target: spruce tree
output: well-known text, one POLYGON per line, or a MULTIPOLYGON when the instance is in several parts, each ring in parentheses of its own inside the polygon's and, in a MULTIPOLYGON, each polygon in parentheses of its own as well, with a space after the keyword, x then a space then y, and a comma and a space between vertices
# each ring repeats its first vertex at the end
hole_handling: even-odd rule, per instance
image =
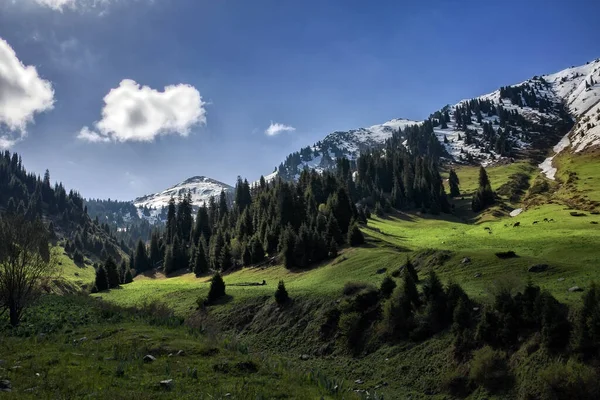
POLYGON ((173 245, 168 245, 166 250, 164 259, 163 264, 163 270, 166 276, 167 275, 168 275, 176 270, 175 258, 174 256, 173 245))
POLYGON ((121 280, 119 276, 118 268, 113 258, 109 257, 106 261, 104 267, 106 274, 108 284, 109 288, 115 288, 119 286, 121 280))
POLYGON ((149 265, 149 261, 147 256, 146 249, 145 245, 142 240, 139 240, 137 245, 136 250, 134 261, 134 268, 138 273, 142 273, 152 268, 153 267, 149 265))
POLYGON ((225 284, 223 279, 221 275, 217 272, 212 278, 208 296, 207 298, 208 304, 213 303, 217 300, 221 298, 226 295, 225 288, 225 284))
POLYGON ((100 265, 101 266, 97 266, 96 271, 94 290, 94 291, 99 292, 104 291, 109 289, 107 274, 105 269, 104 266, 100 265))
POLYGON ((486 172, 484 168, 480 166, 479 177, 479 187, 472 200, 472 211, 477 212, 482 211, 495 203, 494 193, 492 189, 486 172))
POLYGON ((227 271, 229 269, 233 266, 233 261, 232 259, 231 248, 228 242, 223 247, 220 256, 220 265, 223 271, 227 271))
POLYGON ((204 248, 205 247, 201 244, 196 247, 196 253, 194 259, 194 265, 193 270, 197 278, 198 277, 208 272, 209 267, 204 248))
POLYGON ((289 301, 289 295, 285 287, 284 281, 280 280, 278 284, 278 286, 274 296, 276 301, 278 305, 283 305, 289 301))
POLYGON ((132 272, 131 269, 127 269, 125 273, 124 282, 122 283, 126 284, 131 283, 133 280, 132 272))
POLYGON ((354 223, 352 223, 350 228, 348 232, 348 242, 351 247, 356 247, 362 245, 365 241, 363 233, 359 230, 358 224, 354 223))
POLYGON ((335 239, 333 238, 331 238, 328 249, 328 256, 329 258, 333 258, 337 257, 338 253, 337 243, 335 239))
POLYGON ((459 179, 454 169, 451 169, 449 174, 449 178, 450 196, 452 197, 456 197, 460 196, 459 181, 459 179))

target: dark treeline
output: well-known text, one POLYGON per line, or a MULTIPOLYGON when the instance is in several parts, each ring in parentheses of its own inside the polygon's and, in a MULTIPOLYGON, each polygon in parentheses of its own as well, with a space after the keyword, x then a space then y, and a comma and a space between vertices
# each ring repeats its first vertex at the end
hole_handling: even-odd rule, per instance
MULTIPOLYGON (((139 240, 148 240, 151 236, 152 231, 161 224, 162 209, 158 214, 158 218, 152 224, 145 218, 140 218, 137 207, 130 201, 124 201, 93 199, 86 199, 85 204, 89 216, 100 224, 109 226, 111 234, 119 241, 123 241, 128 248, 135 248, 136 244, 139 240)), ((151 209, 144 207, 139 209, 140 213, 146 217, 151 216, 151 209)))
MULTIPOLYGON (((358 158, 355 168, 348 159, 337 159, 335 170, 321 173, 306 169, 302 171, 297 182, 287 182, 281 179, 267 183, 263 177, 255 187, 238 177, 232 206, 224 193, 200 206, 194 217, 190 194, 169 201, 165 230, 153 232, 149 245, 140 240, 132 256, 132 266, 139 274, 159 267, 168 275, 177 270, 193 270, 198 277, 211 270, 218 271, 265 262, 275 262, 276 256, 289 268, 304 268, 336 256, 340 247, 359 245, 365 240, 358 226, 366 223, 372 209, 379 212, 392 209, 416 209, 434 214, 451 211, 436 162, 440 152, 425 145, 424 149, 431 152, 432 156, 415 156, 404 148, 399 132, 387 142, 384 150, 367 153, 358 158)), ((426 124, 421 128, 407 133, 415 138, 411 145, 418 146, 433 142, 428 138, 421 143, 416 137, 427 132, 433 133, 431 125, 426 124)))
POLYGON ((82 262, 85 255, 91 258, 105 260, 109 255, 118 259, 123 251, 128 251, 127 245, 117 239, 112 235, 108 226, 92 221, 88 215, 84 200, 78 192, 71 190, 67 192, 62 183, 51 184, 50 174, 47 169, 43 177, 27 172, 23 165, 21 158, 18 154, 5 151, 0 157, 0 208, 8 215, 22 215, 30 221, 38 219, 43 219, 54 239, 63 241, 64 248, 76 262, 82 262))

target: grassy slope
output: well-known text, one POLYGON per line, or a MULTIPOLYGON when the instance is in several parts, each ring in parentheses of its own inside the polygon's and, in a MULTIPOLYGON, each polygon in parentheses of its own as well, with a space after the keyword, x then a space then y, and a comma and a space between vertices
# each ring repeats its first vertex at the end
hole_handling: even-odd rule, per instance
POLYGON ((229 397, 239 399, 278 398, 304 399, 311 398, 333 399, 332 395, 314 379, 299 375, 280 359, 264 356, 250 355, 244 346, 235 342, 195 335, 182 327, 153 326, 144 321, 106 310, 102 311, 85 298, 59 298, 55 296, 45 299, 32 313, 31 322, 35 325, 34 332, 51 332, 23 338, 0 334, 0 351, 3 361, 0 365, 0 378, 12 381, 13 393, 3 393, 2 398, 81 398, 88 397, 108 399, 153 398, 217 399, 229 397), (173 388, 168 391, 160 388, 159 381, 173 379, 173 388), (144 364, 143 357, 147 354, 155 355, 156 361, 144 364), (184 356, 175 355, 179 350, 183 350, 184 356))
MULTIPOLYGON (((559 300, 574 304, 580 300, 581 294, 568 292, 567 288, 577 285, 585 289, 592 280, 600 280, 600 261, 598 225, 591 225, 591 221, 600 221, 600 216, 587 214, 583 217, 572 217, 566 207, 558 203, 569 191, 551 193, 554 203, 531 207, 515 218, 505 217, 497 218, 488 213, 475 224, 464 223, 475 219, 467 211, 470 195, 477 186, 478 168, 462 167, 457 170, 465 196, 457 217, 449 216, 438 217, 398 214, 383 219, 374 217, 364 231, 368 236, 368 244, 362 248, 344 250, 336 260, 309 271, 291 272, 280 266, 265 269, 248 268, 226 275, 227 292, 232 298, 224 305, 214 307, 214 311, 222 316, 249 303, 262 304, 264 296, 272 296, 279 279, 284 279, 291 297, 338 299, 342 286, 349 281, 361 281, 379 284, 383 276, 376 271, 384 267, 391 271, 401 265, 407 256, 417 256, 427 249, 446 250, 452 252, 448 261, 433 267, 445 281, 455 280, 471 295, 483 301, 496 280, 518 285, 529 279, 552 292, 559 300), (530 265, 545 263, 551 266, 550 271, 534 274, 526 271, 530 265), (520 257, 507 260, 499 260, 493 252, 514 250, 520 257), (258 282, 267 281, 266 286, 235 286, 247 282, 258 282), (460 262, 465 256, 472 260, 467 265, 460 262), (544 223, 543 218, 552 218, 556 222, 544 223), (513 229, 512 224, 518 221, 522 226, 513 229)), ((352 381, 359 378, 372 388, 383 381, 394 381, 383 393, 392 397, 406 394, 419 395, 436 387, 440 378, 450 367, 449 353, 451 337, 444 336, 405 348, 385 347, 363 359, 340 357, 332 359, 318 357, 307 362, 297 361, 297 355, 301 347, 284 349, 276 346, 271 351, 281 353, 300 371, 316 367, 331 375, 352 381)), ((190 273, 173 278, 137 277, 134 283, 117 290, 99 294, 103 299, 125 305, 160 299, 174 308, 179 315, 189 315, 195 308, 196 298, 206 296, 209 285, 207 277, 197 279, 190 273)), ((590 157, 569 157, 559 159, 559 179, 566 179, 565 166, 577 172, 576 189, 585 193, 591 199, 600 199, 600 186, 587 176, 598 176, 600 162, 590 157)), ((538 173, 528 163, 518 163, 487 169, 494 189, 507 182, 512 174, 519 172, 535 177, 538 173)), ((259 336, 245 338, 261 349, 259 336)), ((419 274, 425 274, 428 267, 424 267, 419 274)))

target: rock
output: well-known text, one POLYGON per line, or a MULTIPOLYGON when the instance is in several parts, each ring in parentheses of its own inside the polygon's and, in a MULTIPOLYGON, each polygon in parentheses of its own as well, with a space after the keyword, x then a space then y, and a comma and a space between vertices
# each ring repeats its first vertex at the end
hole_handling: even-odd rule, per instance
POLYGON ((171 379, 166 380, 160 381, 160 387, 164 389, 168 390, 172 389, 173 384, 173 380, 171 379))
POLYGON ((0 391, 3 392, 11 392, 12 390, 12 386, 10 381, 8 380, 0 380, 0 391))
POLYGON ((310 356, 307 354, 302 354, 300 357, 301 360, 305 361, 309 360, 310 356))
POLYGON ((549 265, 547 264, 537 264, 530 267, 529 266, 528 272, 534 273, 538 273, 547 271, 549 269, 549 265))
POLYGON ((473 311, 476 312, 477 312, 481 309, 478 307, 473 307, 473 311))
POLYGON ((358 384, 363 384, 364 382, 363 380, 359 379, 358 379, 353 383, 358 384))
POLYGON ((471 262, 471 259, 469 257, 465 257, 461 262, 461 264, 467 264, 471 262))
POLYGON ((479 278, 483 275, 480 273, 475 273, 474 276, 475 278, 479 278))
POLYGON ((577 286, 574 286, 570 288, 567 290, 570 292, 582 292, 583 290, 583 289, 577 286))
POLYGON ((86 341, 87 341, 87 337, 83 337, 79 339, 75 339, 74 338, 73 343, 80 343, 86 341))
POLYGON ((377 270, 376 273, 378 274, 382 274, 386 272, 387 270, 387 268, 381 268, 377 270))
POLYGON ((176 354, 176 356, 181 356, 179 357, 184 356, 185 356, 185 352, 183 350, 179 350, 176 354))
POLYGON ((230 394, 229 392, 225 394, 224 397, 231 397, 231 392, 230 394))
POLYGON ((565 281, 565 278, 559 278, 556 280, 560 282, 565 281))
POLYGON ((153 356, 149 354, 145 356, 144 355, 143 361, 146 363, 150 363, 156 361, 156 358, 153 356))

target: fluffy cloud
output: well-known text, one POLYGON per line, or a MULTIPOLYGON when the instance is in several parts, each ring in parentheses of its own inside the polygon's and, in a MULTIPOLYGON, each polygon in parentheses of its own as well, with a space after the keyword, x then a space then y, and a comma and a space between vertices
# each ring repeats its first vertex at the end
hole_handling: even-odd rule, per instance
POLYGON ((52 109, 54 102, 54 93, 51 83, 41 78, 34 66, 26 66, 18 59, 14 50, 6 41, 0 38, 0 147, 4 148, 9 147, 26 135, 26 126, 33 121, 34 114, 52 109))
POLYGON ((295 131, 295 128, 291 126, 285 125, 284 124, 271 122, 270 126, 265 130, 265 134, 269 136, 274 136, 279 134, 283 132, 290 132, 295 131))
POLYGON ((152 142, 157 135, 178 134, 184 137, 188 135, 192 126, 206 123, 206 111, 200 93, 192 86, 184 84, 166 86, 162 92, 146 86, 141 86, 133 80, 125 79, 120 83, 119 87, 112 89, 104 98, 104 107, 102 111, 102 119, 95 123, 95 130, 86 126, 77 134, 79 139, 91 142, 126 141, 139 141, 152 142))

